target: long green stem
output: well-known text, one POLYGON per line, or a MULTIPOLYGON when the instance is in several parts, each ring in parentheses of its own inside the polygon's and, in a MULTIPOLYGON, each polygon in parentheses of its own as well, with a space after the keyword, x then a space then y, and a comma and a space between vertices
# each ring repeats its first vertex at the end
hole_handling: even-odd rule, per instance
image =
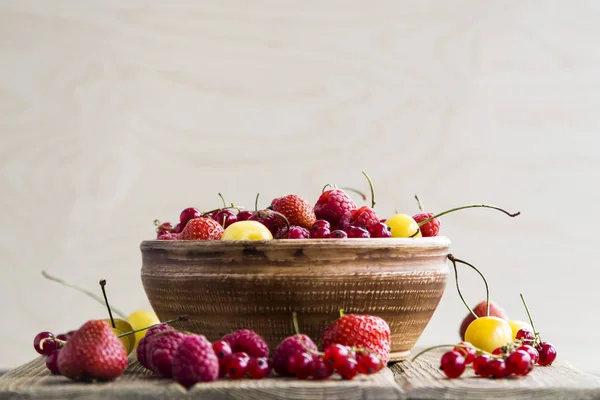
POLYGON ((367 180, 368 181, 371 193, 371 208, 374 208, 376 204, 375 200, 374 187, 373 183, 371 179, 368 174, 363 171, 361 171, 367 180))
POLYGON ((452 262, 455 275, 455 281, 457 290, 460 298, 465 306, 469 311, 475 318, 475 319, 479 318, 466 301, 461 291, 459 283, 457 267, 456 266, 456 260, 452 254, 448 254, 447 258, 452 262))
POLYGON ((489 286, 485 277, 481 271, 471 264, 463 260, 454 258, 454 260, 459 263, 461 263, 470 267, 478 273, 482 279, 484 283, 486 290, 486 316, 490 316, 490 295, 489 286))
POLYGON ((512 213, 498 207, 489 205, 481 204, 473 204, 475 205, 470 205, 454 208, 440 213, 420 222, 419 227, 429 222, 434 219, 455 211, 471 208, 488 208, 497 210, 502 212, 511 217, 515 217, 521 214, 520 212, 512 213))
POLYGON ((457 344, 441 344, 443 345, 438 345, 427 348, 418 353, 417 355, 413 357, 411 361, 414 362, 417 358, 426 353, 435 349, 442 348, 450 347, 467 348, 471 348, 482 354, 485 354, 494 358, 500 358, 500 356, 499 355, 495 355, 486 351, 473 346, 457 344))
POLYGON ((520 295, 522 302, 524 306, 530 323, 533 330, 534 335, 538 336, 538 337, 541 342, 541 336, 540 338, 539 333, 535 328, 535 326, 528 307, 523 294, 521 292, 520 295))
POLYGON ((146 330, 147 330, 157 325, 164 323, 169 324, 181 321, 185 321, 189 318, 188 317, 187 315, 183 315, 174 319, 162 322, 145 327, 123 333, 117 336, 119 338, 140 332, 146 330))
POLYGON ((341 190, 348 191, 350 191, 359 195, 363 201, 365 201, 367 200, 367 196, 362 192, 356 189, 349 187, 342 187, 341 190))
POLYGON ((103 295, 104 296, 105 304, 108 310, 111 323, 113 328, 117 328, 116 327, 112 313, 107 297, 105 289, 106 282, 107 281, 103 279, 98 283, 100 284, 103 295))
POLYGON ((418 195, 415 194, 414 197, 417 202, 418 206, 420 212, 424 212, 424 208, 422 203, 418 195))
MULTIPOLYGON (((95 300, 99 303, 105 305, 104 300, 99 296, 94 293, 68 282, 61 279, 53 276, 49 274, 45 271, 42 271, 42 275, 47 279, 76 290, 85 294, 95 300)), ((113 307, 112 309, 116 315, 123 319, 127 318, 125 314, 119 310, 113 307)))
POLYGON ((218 193, 218 195, 221 199, 223 203, 223 206, 226 207, 227 207, 227 204, 222 194, 220 193, 218 193))

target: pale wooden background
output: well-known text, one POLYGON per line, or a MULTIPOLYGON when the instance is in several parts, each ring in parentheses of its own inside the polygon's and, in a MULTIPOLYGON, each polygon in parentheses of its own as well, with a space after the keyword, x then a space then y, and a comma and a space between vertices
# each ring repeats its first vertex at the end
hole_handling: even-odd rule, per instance
MULTIPOLYGON (((88 318, 104 317, 102 306, 40 277, 42 268, 95 290, 99 278, 106 278, 112 303, 128 311, 148 305, 140 282, 139 241, 153 236, 153 218, 174 219, 182 208, 193 204, 206 209, 218 205, 218 190, 231 201, 250 206, 257 191, 261 191, 264 205, 274 196, 296 191, 314 201, 322 186, 329 182, 367 189, 359 171, 366 169, 375 180, 380 213, 387 216, 395 209, 414 212, 413 194, 418 192, 432 211, 472 202, 488 202, 523 211, 514 221, 492 211, 478 210, 444 218, 443 232, 453 240, 453 253, 479 265, 490 279, 494 296, 514 317, 525 318, 517 293, 524 290, 544 337, 558 345, 559 356, 584 369, 600 372, 597 362, 588 355, 597 349, 598 265, 597 256, 599 148, 600 56, 600 4, 593 1, 251 1, 64 1, 0 0, 0 245, 2 324, 0 332, 0 368, 12 367, 35 356, 30 341, 39 330, 65 331, 88 318)), ((449 290, 419 344, 454 342, 464 311, 450 280, 449 290)), ((463 281, 471 303, 483 299, 483 288, 475 275, 465 271, 463 281)))

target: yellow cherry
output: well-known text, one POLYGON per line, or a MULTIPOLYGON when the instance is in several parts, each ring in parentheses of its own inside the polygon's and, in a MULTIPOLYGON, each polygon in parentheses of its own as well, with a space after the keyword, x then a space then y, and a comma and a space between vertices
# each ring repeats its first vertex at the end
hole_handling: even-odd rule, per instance
POLYGON ((485 316, 476 319, 468 326, 465 335, 465 341, 470 343, 476 347, 491 353, 497 348, 503 346, 512 341, 512 331, 511 327, 507 321, 497 317, 485 316))
MULTIPOLYGON (((137 310, 129 315, 126 320, 131 324, 132 330, 136 330, 156 324, 160 323, 159 319, 155 313, 143 310, 137 310)), ((143 338, 147 330, 143 330, 135 333, 135 345, 137 346, 142 338, 143 338)))
MULTIPOLYGON (((115 318, 114 321, 114 327, 113 327, 111 319, 104 319, 111 327, 116 336, 118 336, 124 333, 129 332, 133 330, 131 325, 127 320, 115 318)), ((128 354, 132 352, 136 345, 134 334, 130 335, 126 335, 119 338, 128 354)))
POLYGON ((396 214, 386 220, 385 224, 390 227, 392 237, 397 238, 422 237, 419 227, 418 223, 410 216, 406 214, 396 214))
POLYGON ((512 332, 512 340, 516 340, 516 336, 518 331, 522 329, 528 330, 529 331, 533 333, 533 329, 529 323, 523 321, 517 320, 509 320, 508 323, 510 325, 512 332))
POLYGON ((239 221, 232 224, 225 229, 221 238, 221 240, 272 240, 273 238, 272 234, 266 226, 257 221, 246 220, 244 221, 239 221))

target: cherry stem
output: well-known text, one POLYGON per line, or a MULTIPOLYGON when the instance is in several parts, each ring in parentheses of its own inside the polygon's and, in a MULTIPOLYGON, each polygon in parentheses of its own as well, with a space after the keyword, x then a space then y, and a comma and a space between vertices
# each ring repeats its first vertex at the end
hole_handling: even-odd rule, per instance
POLYGON ((465 306, 469 311, 475 318, 475 319, 479 318, 476 314, 468 304, 462 294, 459 283, 458 278, 458 273, 456 265, 456 260, 452 254, 448 254, 447 258, 452 262, 455 276, 456 287, 460 298, 465 306))
POLYGON ((162 322, 142 328, 141 328, 123 333, 117 336, 119 338, 140 332, 146 330, 163 323, 169 324, 174 323, 181 321, 185 321, 189 320, 187 315, 183 315, 174 319, 162 322))
POLYGON ((257 193, 256 197, 255 198, 255 204, 254 202, 255 208, 255 212, 259 211, 258 210, 258 202, 260 193, 257 193))
POLYGON ((214 213, 218 211, 228 209, 233 209, 237 207, 233 206, 228 206, 221 208, 213 209, 209 211, 202 213, 201 216, 204 217, 209 216, 214 213))
POLYGON ((370 188, 371 194, 371 208, 374 208, 376 204, 375 200, 375 196, 373 183, 371 179, 368 174, 363 171, 361 171, 367 180, 370 188))
POLYGON ((218 195, 221 199, 223 203, 224 208, 225 207, 228 207, 226 202, 222 194, 220 193, 218 193, 218 195))
MULTIPOLYGON (((99 296, 94 293, 68 282, 61 279, 48 274, 46 271, 42 271, 42 275, 47 279, 76 290, 83 293, 92 298, 98 302, 104 305, 105 301, 99 296)), ((127 318, 125 314, 117 309, 113 307, 112 309, 116 315, 123 319, 127 318)))
POLYGON ((473 349, 480 353, 487 355, 493 358, 500 358, 503 356, 499 355, 495 355, 484 350, 478 348, 472 345, 450 344, 444 344, 440 345, 437 345, 423 350, 415 356, 412 358, 411 362, 414 362, 417 358, 426 353, 435 349, 449 347, 468 348, 473 349))
POLYGON ((298 321, 296 312, 293 312, 292 315, 294 330, 299 340, 302 345, 309 353, 323 356, 325 354, 311 349, 306 345, 304 339, 300 333, 298 321))
MULTIPOLYGON (((490 295, 489 286, 487 281, 482 272, 473 265, 463 260, 454 258, 454 257, 451 253, 449 256, 453 262, 453 263, 456 262, 461 263, 470 267, 476 271, 479 274, 483 281, 486 289, 486 316, 490 316, 490 295)), ((457 284, 458 286, 458 281, 457 284)))
POLYGON ((408 237, 412 238, 416 237, 419 233, 420 231, 420 227, 418 227, 414 234, 413 234, 408 237))
POLYGON ((270 215, 273 214, 277 216, 278 216, 284 220, 286 224, 286 228, 285 231, 275 237, 275 239, 280 239, 285 236, 289 232, 290 228, 290 224, 289 221, 286 216, 279 212, 267 209, 268 210, 265 210, 257 211, 256 216, 259 218, 266 218, 270 215))
POLYGON ((331 188, 333 189, 335 186, 331 184, 330 185, 329 183, 325 185, 322 189, 322 193, 324 193, 326 188, 330 187, 331 188))
POLYGON ((528 307, 523 294, 521 293, 520 292, 520 297, 524 306, 530 323, 533 330, 534 335, 538 336, 538 338, 541 342, 541 336, 540 338, 539 332, 536 331, 535 326, 528 307))
POLYGON ((515 217, 521 214, 520 212, 512 213, 498 207, 482 204, 475 204, 471 205, 463 206, 451 209, 440 213, 420 222, 418 226, 422 226, 427 223, 434 219, 455 211, 471 208, 488 208, 497 210, 502 212, 511 217, 515 217))
POLYGON ((356 189, 348 187, 344 187, 340 190, 350 191, 355 193, 359 195, 363 201, 365 201, 367 200, 367 196, 362 192, 356 189))
POLYGON ((105 303, 109 313, 109 315, 111 322, 113 328, 117 328, 116 327, 112 313, 111 309, 109 305, 105 289, 106 282, 107 281, 103 279, 99 281, 104 298, 105 303))
POLYGON ((418 195, 416 194, 415 193, 414 197, 417 202, 419 211, 422 212, 424 212, 424 208, 422 203, 418 195))

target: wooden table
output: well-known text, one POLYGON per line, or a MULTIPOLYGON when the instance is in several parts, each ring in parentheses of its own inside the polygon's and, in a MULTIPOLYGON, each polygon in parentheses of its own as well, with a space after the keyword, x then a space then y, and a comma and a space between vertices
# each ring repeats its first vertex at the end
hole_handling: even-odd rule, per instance
POLYGON ((577 370, 567 363, 559 362, 550 367, 538 367, 527 377, 498 380, 477 378, 470 368, 461 379, 447 380, 438 368, 440 352, 431 352, 414 362, 408 361, 397 363, 372 376, 362 376, 352 381, 343 381, 338 378, 318 382, 281 378, 272 378, 256 381, 250 379, 237 381, 225 380, 197 385, 188 391, 172 381, 155 377, 132 358, 125 374, 118 380, 108 383, 77 383, 60 376, 53 376, 46 370, 43 358, 39 358, 8 372, 0 378, 0 399, 192 399, 254 399, 258 400, 275 399, 341 399, 345 400, 360 399, 419 399, 423 398, 466 399, 546 399, 600 399, 600 378, 577 370))

